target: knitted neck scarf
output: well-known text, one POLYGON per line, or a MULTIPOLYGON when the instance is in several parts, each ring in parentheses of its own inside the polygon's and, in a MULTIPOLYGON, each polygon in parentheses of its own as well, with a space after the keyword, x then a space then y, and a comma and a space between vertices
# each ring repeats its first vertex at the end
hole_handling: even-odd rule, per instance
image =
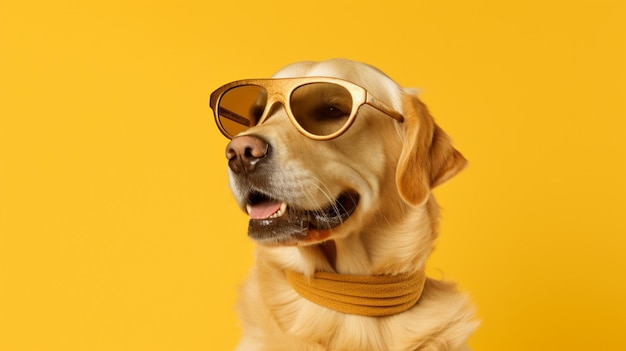
POLYGON ((308 278, 299 273, 289 270, 285 270, 286 278, 294 290, 303 297, 315 303, 342 313, 376 317, 392 315, 406 311, 415 305, 421 296, 426 278, 423 270, 413 273, 404 273, 396 275, 384 275, 368 276, 339 274, 326 272, 316 272, 312 277, 308 278))

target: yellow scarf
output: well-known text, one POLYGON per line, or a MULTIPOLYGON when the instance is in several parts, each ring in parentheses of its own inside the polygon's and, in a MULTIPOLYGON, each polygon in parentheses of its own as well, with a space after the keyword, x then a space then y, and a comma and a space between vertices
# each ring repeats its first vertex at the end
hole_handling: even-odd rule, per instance
POLYGON ((310 279, 295 271, 285 270, 286 278, 295 291, 305 298, 315 303, 342 313, 376 317, 392 315, 403 312, 414 306, 421 296, 426 278, 423 270, 411 274, 405 273, 394 275, 386 275, 368 276, 339 274, 326 272, 316 272, 310 279))

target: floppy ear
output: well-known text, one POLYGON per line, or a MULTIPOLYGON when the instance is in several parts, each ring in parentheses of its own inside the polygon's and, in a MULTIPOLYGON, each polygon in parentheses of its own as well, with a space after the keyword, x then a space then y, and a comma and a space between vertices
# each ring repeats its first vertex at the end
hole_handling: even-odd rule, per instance
POLYGON ((450 140, 446 133, 436 124, 423 103, 415 96, 405 92, 403 95, 404 139, 396 173, 396 182, 400 194, 405 201, 414 206, 422 204, 428 199, 431 189, 451 178, 466 166, 467 161, 457 150, 453 148, 450 140))

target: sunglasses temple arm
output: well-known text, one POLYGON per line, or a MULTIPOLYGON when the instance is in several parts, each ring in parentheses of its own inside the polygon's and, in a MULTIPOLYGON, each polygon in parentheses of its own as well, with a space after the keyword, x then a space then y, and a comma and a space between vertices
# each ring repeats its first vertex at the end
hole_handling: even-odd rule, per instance
POLYGON ((228 109, 223 107, 219 107, 219 109, 218 116, 223 117, 240 124, 246 126, 250 127, 250 120, 228 109))
POLYGON ((372 106, 378 110, 384 113, 402 123, 404 119, 402 115, 394 109, 389 106, 380 100, 368 93, 367 92, 366 103, 372 106))

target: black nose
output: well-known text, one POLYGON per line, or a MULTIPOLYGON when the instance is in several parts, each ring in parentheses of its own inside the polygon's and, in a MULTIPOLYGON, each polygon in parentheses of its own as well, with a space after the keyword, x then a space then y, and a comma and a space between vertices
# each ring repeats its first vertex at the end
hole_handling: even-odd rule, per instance
POLYGON ((226 146, 226 155, 230 169, 237 174, 242 173, 248 173, 253 172, 259 162, 269 155, 270 151, 270 145, 264 140, 259 137, 252 135, 246 135, 242 136, 236 137, 226 146))

